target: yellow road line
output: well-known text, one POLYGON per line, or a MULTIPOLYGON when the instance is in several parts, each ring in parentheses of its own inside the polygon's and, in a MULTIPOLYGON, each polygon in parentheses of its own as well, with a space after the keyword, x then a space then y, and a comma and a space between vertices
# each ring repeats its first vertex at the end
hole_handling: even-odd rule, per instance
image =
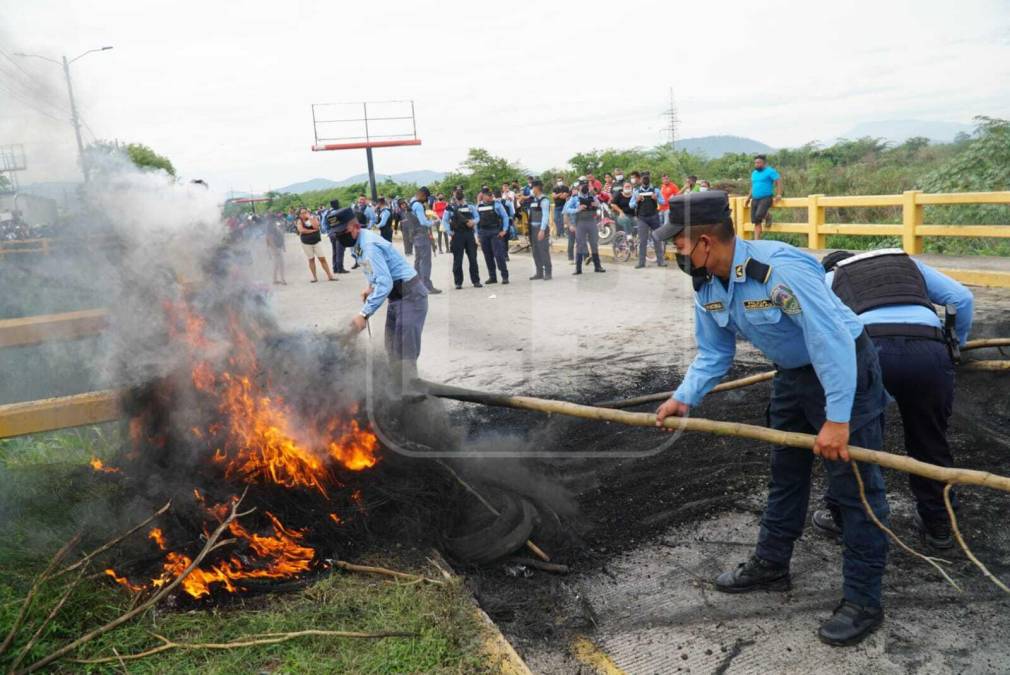
POLYGON ((601 675, 625 675, 625 671, 618 667, 611 657, 585 636, 577 636, 571 644, 571 651, 573 655, 579 662, 592 668, 601 675))

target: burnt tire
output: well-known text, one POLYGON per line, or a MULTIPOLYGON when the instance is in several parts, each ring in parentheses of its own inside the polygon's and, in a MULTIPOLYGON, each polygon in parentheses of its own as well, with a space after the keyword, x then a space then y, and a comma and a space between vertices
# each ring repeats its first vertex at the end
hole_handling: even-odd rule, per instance
MULTIPOLYGON (((465 534, 453 537, 446 537, 444 543, 446 550, 452 557, 461 562, 476 565, 484 565, 511 554, 523 546, 532 533, 537 521, 537 509, 527 500, 511 493, 497 492, 493 501, 499 513, 491 522, 465 534)), ((473 508, 486 508, 482 505, 477 504, 473 508)))

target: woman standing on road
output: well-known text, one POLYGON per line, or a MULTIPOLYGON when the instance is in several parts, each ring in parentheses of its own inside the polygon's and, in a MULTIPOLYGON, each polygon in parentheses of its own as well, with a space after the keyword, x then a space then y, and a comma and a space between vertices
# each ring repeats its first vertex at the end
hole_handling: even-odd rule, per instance
POLYGON ((296 226, 312 277, 311 283, 316 283, 318 279, 316 269, 316 259, 318 259, 329 281, 335 281, 326 259, 324 250, 321 244, 321 236, 319 220, 311 214, 307 208, 302 208, 296 221, 296 226))

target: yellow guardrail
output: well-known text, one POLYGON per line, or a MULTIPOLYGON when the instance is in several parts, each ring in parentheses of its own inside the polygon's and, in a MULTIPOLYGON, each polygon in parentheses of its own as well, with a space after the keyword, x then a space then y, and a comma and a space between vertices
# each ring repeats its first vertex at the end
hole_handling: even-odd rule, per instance
MULTIPOLYGON (((901 236, 903 249, 910 254, 918 254, 923 252, 923 237, 983 237, 1010 238, 1010 225, 952 225, 923 223, 924 207, 928 205, 962 205, 969 204, 1010 205, 1010 192, 925 193, 913 190, 897 195, 828 196, 819 194, 796 198, 784 198, 774 204, 776 208, 807 209, 807 222, 775 223, 764 231, 803 234, 807 235, 807 248, 820 250, 826 248, 826 236, 836 234, 863 236, 882 235, 901 236), (901 207, 902 224, 826 224, 825 208, 901 207)), ((738 237, 753 238, 753 229, 745 197, 732 197, 732 206, 738 237)))

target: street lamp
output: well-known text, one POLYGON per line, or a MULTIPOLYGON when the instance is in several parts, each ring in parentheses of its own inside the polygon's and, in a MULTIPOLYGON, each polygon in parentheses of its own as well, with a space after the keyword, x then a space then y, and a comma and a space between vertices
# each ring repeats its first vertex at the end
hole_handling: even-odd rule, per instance
POLYGON ((37 58, 54 63, 62 66, 66 80, 72 117, 71 121, 74 128, 84 182, 89 182, 89 175, 84 150, 79 121, 69 68, 70 64, 82 58, 90 53, 111 50, 113 46, 104 46, 99 48, 89 49, 70 60, 64 55, 61 61, 37 54, 29 54, 18 52, 13 53, 17 56, 25 58, 37 58))

